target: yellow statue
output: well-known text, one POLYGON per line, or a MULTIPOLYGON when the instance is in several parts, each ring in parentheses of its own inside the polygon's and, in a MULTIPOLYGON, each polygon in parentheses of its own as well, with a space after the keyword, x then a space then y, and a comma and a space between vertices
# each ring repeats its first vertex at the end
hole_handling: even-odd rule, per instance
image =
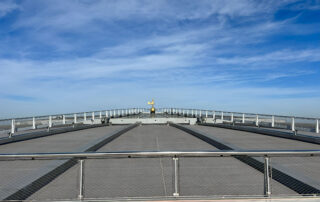
POLYGON ((154 114, 155 112, 154 104, 154 100, 153 98, 151 102, 148 102, 148 105, 152 105, 151 110, 150 108, 150 113, 154 114))

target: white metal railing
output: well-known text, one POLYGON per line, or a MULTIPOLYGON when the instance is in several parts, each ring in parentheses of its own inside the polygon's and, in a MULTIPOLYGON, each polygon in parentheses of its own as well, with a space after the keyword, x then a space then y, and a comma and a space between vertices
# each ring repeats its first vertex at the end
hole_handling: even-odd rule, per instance
POLYGON ((127 158, 152 158, 169 157, 173 159, 174 181, 174 191, 171 196, 179 197, 179 165, 179 158, 184 157, 237 157, 241 156, 258 157, 264 157, 264 194, 267 198, 271 196, 271 181, 272 171, 270 163, 270 157, 309 157, 320 156, 320 150, 230 150, 226 151, 139 151, 107 152, 95 152, 73 153, 37 153, 15 154, 0 154, 0 161, 15 160, 50 160, 73 159, 79 159, 79 192, 78 199, 84 199, 85 179, 84 173, 85 159, 107 159, 114 158, 112 159, 127 158))
MULTIPOLYGON (((208 119, 219 120, 226 122, 246 124, 251 124, 257 126, 264 126, 274 128, 280 128, 289 129, 293 131, 299 130, 303 130, 320 133, 319 118, 277 115, 263 114, 259 114, 236 112, 232 112, 213 110, 194 109, 174 108, 158 108, 156 114, 169 114, 183 116, 199 117, 208 119)), ((130 108, 126 109, 114 109, 97 111, 60 114, 41 116, 28 117, 5 119, 0 119, 0 133, 9 133, 9 137, 19 129, 20 131, 25 130, 33 130, 46 127, 50 128, 54 126, 61 126, 69 124, 81 124, 90 121, 94 122, 96 119, 100 119, 112 117, 120 117, 135 115, 139 113, 148 113, 150 109, 144 108, 130 108)))
POLYGON ((50 128, 56 126, 61 126, 73 124, 80 124, 88 122, 93 122, 98 119, 99 120, 111 117, 118 117, 131 116, 146 111, 145 109, 141 108, 129 108, 127 109, 114 109, 97 111, 83 112, 62 114, 46 115, 29 117, 25 117, 5 119, 0 119, 0 134, 9 134, 9 138, 10 137, 19 130, 20 131, 29 130, 33 130, 41 128, 50 128))
POLYGON ((188 116, 207 118, 213 118, 213 120, 220 120, 223 122, 229 122, 234 123, 236 122, 244 124, 247 123, 251 123, 256 126, 267 126, 273 128, 280 128, 289 129, 293 131, 300 130, 310 131, 311 132, 320 133, 319 122, 320 118, 312 117, 289 116, 279 115, 263 114, 259 114, 239 112, 234 112, 213 110, 193 109, 168 108, 164 108, 163 112, 173 114, 178 114, 188 116))

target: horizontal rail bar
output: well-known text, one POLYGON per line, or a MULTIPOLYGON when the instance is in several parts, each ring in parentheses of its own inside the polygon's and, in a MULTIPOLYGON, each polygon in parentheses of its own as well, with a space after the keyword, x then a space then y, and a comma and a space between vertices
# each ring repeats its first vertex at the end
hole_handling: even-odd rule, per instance
POLYGON ((320 150, 227 150, 223 151, 217 150, 210 151, 133 151, 111 152, 82 152, 60 153, 33 153, 11 154, 0 154, 0 160, 19 159, 50 159, 73 158, 110 158, 147 157, 227 157, 238 156, 271 157, 289 157, 316 156, 320 156, 320 150))
MULTIPOLYGON (((319 120, 320 118, 320 117, 306 117, 285 115, 267 114, 252 113, 246 112, 233 112, 225 111, 210 109, 195 109, 189 108, 191 109, 183 108, 179 108, 171 107, 167 108, 161 107, 163 108, 156 108, 159 110, 171 109, 182 110, 206 111, 211 112, 213 111, 219 113, 236 114, 242 115, 243 114, 255 116, 256 115, 263 116, 267 116, 271 117, 274 116, 282 118, 291 118, 293 117, 298 119, 311 120, 319 120)), ((149 110, 148 108, 140 107, 136 108, 132 108, 114 109, 108 109, 91 111, 83 112, 63 113, 59 114, 45 115, 34 116, 22 117, 14 117, 10 118, 0 119, 0 121, 8 121, 14 119, 18 120, 21 119, 32 119, 33 117, 38 118, 44 118, 50 116, 54 116, 71 115, 69 116, 76 114, 90 113, 94 112, 95 113, 107 111, 127 110, 131 109, 149 110)))

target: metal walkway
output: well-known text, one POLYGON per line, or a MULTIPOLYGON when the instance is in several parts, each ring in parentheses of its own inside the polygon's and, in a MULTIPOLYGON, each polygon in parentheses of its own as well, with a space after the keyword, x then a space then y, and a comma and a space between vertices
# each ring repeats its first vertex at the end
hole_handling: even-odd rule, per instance
MULTIPOLYGON (((99 145, 95 151, 102 152, 141 151, 189 151, 218 150, 220 149, 186 132, 168 125, 143 125, 127 130, 107 141, 105 139, 129 126, 107 126, 64 133, 12 143, 0 146, 0 153, 36 153, 59 152, 81 152, 86 151, 94 145, 99 145)), ((123 199, 128 198, 132 200, 136 198, 159 199, 170 198, 175 191, 174 172, 174 161, 168 157, 159 158, 93 159, 85 159, 84 174, 85 199, 123 199)), ((216 158, 204 157, 181 157, 179 161, 179 194, 181 198, 186 197, 214 198, 218 197, 264 197, 264 174, 251 166, 233 157, 220 157, 216 158)), ((66 160, 18 160, 14 161, 0 161, 0 199, 54 200, 77 199, 79 192, 79 164, 75 163, 56 174, 52 178, 48 177, 54 169, 64 164, 66 160), (25 193, 26 187, 44 176, 43 183, 29 193, 25 193), (22 192, 21 198, 13 198, 18 196, 22 192)), ((320 145, 247 132, 225 129, 207 126, 183 126, 204 133, 208 138, 217 139, 236 149, 253 150, 320 150, 320 145)), ((271 164, 313 187, 320 190, 320 157, 272 157, 271 164)), ((274 196, 297 196, 298 193, 277 180, 271 179, 271 191, 274 196)), ((133 116, 130 118, 148 118, 147 114, 142 116, 133 116)), ((165 114, 161 117, 171 116, 165 114)))

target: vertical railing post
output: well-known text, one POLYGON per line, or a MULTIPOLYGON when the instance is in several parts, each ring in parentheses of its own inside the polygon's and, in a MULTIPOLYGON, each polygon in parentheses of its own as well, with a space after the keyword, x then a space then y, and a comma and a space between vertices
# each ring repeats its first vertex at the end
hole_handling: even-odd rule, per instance
POLYGON ((231 122, 234 122, 234 115, 235 114, 231 113, 231 122))
POLYGON ((63 117, 62 123, 65 124, 66 124, 65 114, 64 116, 63 114, 63 116, 62 119, 63 117))
POLYGON ((99 117, 101 120, 102 118, 102 112, 100 110, 99 117))
POLYGON ((256 126, 259 126, 259 115, 257 113, 256 118, 256 126))
POLYGON ((87 119, 86 116, 86 112, 84 112, 84 121, 88 120, 87 119))
POLYGON ((317 118, 316 123, 316 131, 315 129, 316 133, 319 133, 319 120, 317 118))
POLYGON ((205 116, 207 119, 208 117, 208 111, 206 111, 205 116))
POLYGON ((201 119, 202 114, 202 110, 199 110, 199 116, 201 119))
POLYGON ((105 115, 107 119, 108 117, 108 111, 105 111, 105 115))
POLYGON ((77 122, 77 114, 74 114, 74 124, 78 123, 77 122))
POLYGON ((14 134, 16 129, 15 128, 15 121, 13 118, 11 121, 11 134, 14 134))
POLYGON ((52 126, 52 116, 49 116, 49 122, 48 127, 51 128, 52 126))
POLYGON ((92 121, 96 120, 95 119, 95 112, 92 112, 92 121))
POLYGON ((173 196, 178 197, 179 195, 179 159, 176 157, 173 158, 174 164, 174 191, 173 196))
POLYGON ((245 121, 245 114, 243 112, 242 117, 242 122, 244 125, 245 121))
POLYGON ((36 121, 34 116, 33 119, 33 123, 32 121, 33 125, 32 123, 32 129, 36 129, 36 121))
POLYGON ((84 176, 85 178, 84 173, 84 160, 82 159, 80 160, 79 161, 80 165, 79 172, 79 192, 78 199, 81 200, 84 198, 84 176))
POLYGON ((275 118, 273 114, 272 118, 271 127, 275 127, 275 118))
POLYGON ((292 117, 292 121, 291 126, 292 131, 295 131, 295 119, 296 118, 292 117))
POLYGON ((270 174, 270 169, 269 162, 270 164, 269 159, 270 161, 269 157, 264 157, 264 192, 265 196, 270 197, 271 195, 270 176, 269 178, 270 174))
POLYGON ((213 118, 214 122, 216 118, 216 113, 217 112, 213 111, 213 118))
POLYGON ((221 119, 223 123, 224 120, 224 112, 221 112, 221 119))
POLYGON ((192 118, 194 113, 194 112, 192 108, 191 113, 192 118))

